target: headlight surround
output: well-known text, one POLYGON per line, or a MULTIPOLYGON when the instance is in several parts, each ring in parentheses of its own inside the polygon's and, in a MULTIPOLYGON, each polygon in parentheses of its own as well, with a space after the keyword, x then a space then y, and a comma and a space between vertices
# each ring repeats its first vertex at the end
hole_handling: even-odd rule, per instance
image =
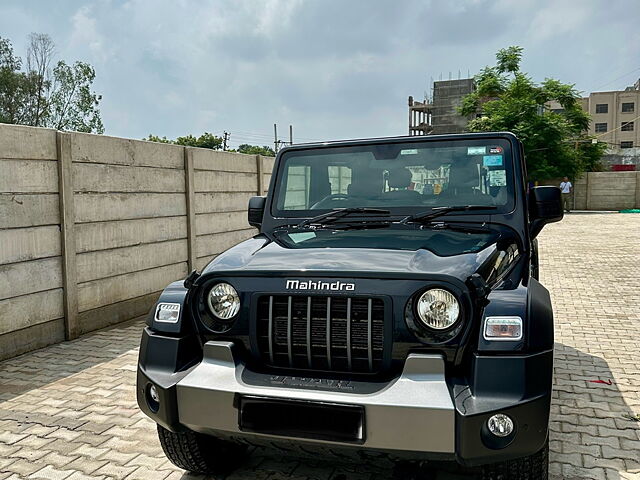
POLYGON ((431 329, 439 331, 446 330, 455 325, 459 318, 460 314, 460 305, 456 297, 448 291, 440 288, 433 288, 424 292, 419 298, 416 304, 416 308, 418 317, 424 325, 431 329))
POLYGON ((235 317, 238 313, 240 308, 240 301, 239 296, 234 287, 227 283, 222 282, 214 285, 210 290, 207 296, 207 304, 210 312, 218 319, 222 321, 228 321, 235 317))

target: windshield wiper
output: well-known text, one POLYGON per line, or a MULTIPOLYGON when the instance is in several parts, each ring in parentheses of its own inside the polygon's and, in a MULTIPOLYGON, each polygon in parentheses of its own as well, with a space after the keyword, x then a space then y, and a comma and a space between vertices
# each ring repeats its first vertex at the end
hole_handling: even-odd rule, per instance
MULTIPOLYGON (((361 207, 350 207, 348 208, 336 209, 302 221, 295 227, 300 228, 314 224, 330 224, 342 218, 355 214, 387 215, 391 214, 389 210, 361 207)), ((380 220, 376 220, 376 222, 380 222, 380 220)))
POLYGON ((419 213, 405 217, 400 223, 404 224, 412 222, 419 222, 424 223, 443 215, 445 215, 451 212, 462 211, 483 210, 487 209, 494 210, 498 208, 496 206, 488 205, 467 205, 465 206, 456 206, 436 207, 426 212, 419 213))

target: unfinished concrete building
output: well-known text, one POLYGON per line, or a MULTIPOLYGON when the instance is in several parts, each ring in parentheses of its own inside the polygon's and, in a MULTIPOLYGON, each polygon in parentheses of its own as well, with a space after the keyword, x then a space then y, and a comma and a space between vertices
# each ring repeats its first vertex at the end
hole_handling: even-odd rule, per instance
POLYGON ((475 90, 475 84, 473 79, 465 79, 438 81, 434 82, 432 100, 423 102, 414 101, 413 97, 409 97, 409 135, 445 134, 450 133, 463 133, 470 118, 459 114, 457 109, 461 105, 463 97, 475 90))

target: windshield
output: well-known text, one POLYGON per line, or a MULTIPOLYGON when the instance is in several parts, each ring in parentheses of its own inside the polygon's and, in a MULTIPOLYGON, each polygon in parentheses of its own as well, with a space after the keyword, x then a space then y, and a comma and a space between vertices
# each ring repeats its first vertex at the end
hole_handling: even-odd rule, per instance
POLYGON ((364 207, 383 208, 395 213, 413 213, 440 206, 484 205, 501 213, 513 210, 513 164, 509 142, 505 139, 479 139, 376 144, 330 147, 285 152, 280 162, 273 211, 275 216, 300 217, 313 215, 337 208, 364 207))

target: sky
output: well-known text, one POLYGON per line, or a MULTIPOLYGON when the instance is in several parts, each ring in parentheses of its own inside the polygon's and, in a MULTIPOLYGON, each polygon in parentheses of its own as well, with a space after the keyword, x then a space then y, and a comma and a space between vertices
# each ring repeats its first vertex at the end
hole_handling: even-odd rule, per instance
POLYGON ((388 0, 134 0, 42 1, 4 0, 0 1, 0 36, 11 40, 17 55, 25 57, 28 33, 49 33, 56 45, 56 58, 69 62, 83 60, 96 68, 95 91, 103 96, 100 108, 106 134, 131 138, 144 138, 150 133, 171 138, 187 134, 230 132, 231 147, 243 143, 273 145, 273 124, 278 123, 279 137, 288 140, 289 125, 293 125, 294 143, 408 134, 407 97, 422 100, 430 90, 432 80, 465 77, 494 62, 496 51, 514 44, 524 47, 522 69, 538 81, 549 77, 573 84, 583 92, 623 89, 640 78, 640 0, 486 0, 388 0))

